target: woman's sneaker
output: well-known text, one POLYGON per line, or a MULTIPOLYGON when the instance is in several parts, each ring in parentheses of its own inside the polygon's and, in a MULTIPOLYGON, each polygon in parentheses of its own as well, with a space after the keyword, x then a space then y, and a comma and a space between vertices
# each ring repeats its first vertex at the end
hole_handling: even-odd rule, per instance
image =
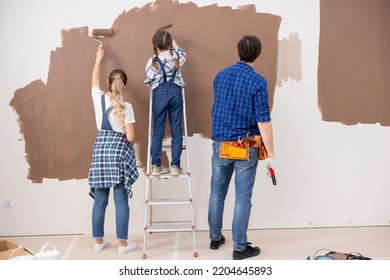
POLYGON ((173 166, 171 166, 170 169, 170 174, 173 176, 177 176, 181 173, 182 169, 181 167, 173 166))
POLYGON ((118 249, 118 254, 124 254, 134 250, 138 247, 136 243, 132 242, 128 242, 128 245, 126 246, 119 246, 118 249))
POLYGON ((103 250, 110 245, 110 243, 105 241, 103 243, 97 244, 94 245, 94 250, 97 252, 99 252, 103 250))
POLYGON ((169 169, 165 167, 161 166, 152 165, 152 171, 151 175, 154 176, 159 176, 160 174, 164 174, 169 172, 169 169))

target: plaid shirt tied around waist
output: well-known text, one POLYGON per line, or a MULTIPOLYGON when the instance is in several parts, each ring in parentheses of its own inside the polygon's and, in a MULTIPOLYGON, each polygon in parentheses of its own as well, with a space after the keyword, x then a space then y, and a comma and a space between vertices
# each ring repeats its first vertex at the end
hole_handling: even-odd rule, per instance
POLYGON ((92 161, 89 173, 89 184, 91 188, 107 188, 116 186, 119 182, 124 182, 129 197, 132 197, 132 185, 138 178, 139 174, 136 165, 135 151, 132 145, 122 133, 110 130, 100 130, 95 141, 94 150, 92 157, 92 161))

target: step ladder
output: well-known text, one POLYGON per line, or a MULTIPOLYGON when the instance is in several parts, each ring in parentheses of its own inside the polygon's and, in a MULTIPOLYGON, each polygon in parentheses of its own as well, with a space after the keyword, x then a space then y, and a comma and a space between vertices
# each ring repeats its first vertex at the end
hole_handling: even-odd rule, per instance
MULTIPOLYGON (((188 136, 186 112, 185 93, 184 89, 182 89, 183 104, 183 122, 184 126, 183 149, 186 160, 186 165, 178 176, 173 176, 169 173, 156 176, 151 175, 151 157, 150 153, 152 137, 152 104, 153 92, 151 88, 150 92, 149 115, 147 157, 145 201, 144 226, 144 234, 142 258, 146 260, 147 240, 148 234, 157 233, 192 232, 193 248, 193 256, 198 257, 196 242, 196 236, 192 190, 190 166, 190 160, 188 142, 188 136), (168 207, 175 205, 188 205, 190 213, 190 220, 170 222, 159 222, 153 220, 153 207, 168 207), (176 184, 186 183, 188 187, 188 197, 184 198, 153 198, 153 192, 154 188, 158 187, 158 183, 164 184, 168 182, 172 182, 176 184)), ((163 145, 163 153, 171 150, 170 145, 163 145)))

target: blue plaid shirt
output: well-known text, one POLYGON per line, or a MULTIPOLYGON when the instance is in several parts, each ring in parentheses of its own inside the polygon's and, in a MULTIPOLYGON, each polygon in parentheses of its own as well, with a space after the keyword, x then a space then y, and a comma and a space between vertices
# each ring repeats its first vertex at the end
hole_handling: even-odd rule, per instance
POLYGON ((99 130, 95 143, 89 175, 89 184, 91 188, 106 188, 113 187, 123 181, 128 194, 132 198, 132 184, 136 181, 139 176, 136 165, 135 151, 131 143, 126 138, 125 134, 111 130, 99 130))
POLYGON ((258 122, 267 122, 271 120, 268 101, 268 89, 266 79, 254 71, 252 67, 242 62, 237 63, 219 72, 214 80, 214 102, 212 110, 212 140, 217 141, 234 141, 241 137, 245 137, 249 131, 250 136, 259 135, 258 122))
MULTIPOLYGON (((161 52, 158 56, 164 65, 167 76, 167 81, 169 81, 172 76, 175 69, 175 63, 174 58, 178 59, 180 67, 177 72, 174 83, 180 87, 186 87, 183 77, 181 73, 181 70, 185 63, 186 59, 186 53, 180 48, 176 48, 178 49, 173 49, 173 56, 167 51, 161 52)), ((152 66, 152 60, 154 59, 154 55, 153 57, 149 59, 146 65, 146 78, 144 83, 149 86, 153 89, 157 88, 160 84, 164 82, 163 77, 163 73, 159 66, 157 69, 152 66)))

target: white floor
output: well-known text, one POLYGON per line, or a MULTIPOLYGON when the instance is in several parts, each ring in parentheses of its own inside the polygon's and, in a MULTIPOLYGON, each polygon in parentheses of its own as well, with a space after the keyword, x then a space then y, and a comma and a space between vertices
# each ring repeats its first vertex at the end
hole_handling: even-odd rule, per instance
MULTIPOLYGON (((264 230, 249 230, 248 235, 248 241, 261 248, 261 254, 251 259, 264 260, 305 260, 309 257, 313 257, 317 250, 324 249, 346 253, 356 252, 376 260, 390 260, 390 227, 351 227, 347 228, 286 229, 264 230)), ((61 259, 68 260, 142 260, 143 242, 143 234, 138 235, 130 236, 130 240, 137 243, 138 247, 135 251, 122 255, 118 255, 117 250, 118 244, 114 236, 107 236, 105 240, 112 242, 110 246, 100 252, 93 251, 93 241, 91 237, 86 235, 42 236, 8 237, 0 237, 0 239, 7 239, 15 242, 37 254, 46 243, 53 243, 61 254, 61 259)), ((209 242, 208 231, 196 232, 197 257, 194 257, 194 249, 191 233, 170 233, 148 234, 147 241, 146 259, 155 260, 232 260, 232 244, 230 231, 223 232, 227 242, 217 250, 209 250, 209 242)), ((325 250, 318 253, 326 253, 325 250)))

